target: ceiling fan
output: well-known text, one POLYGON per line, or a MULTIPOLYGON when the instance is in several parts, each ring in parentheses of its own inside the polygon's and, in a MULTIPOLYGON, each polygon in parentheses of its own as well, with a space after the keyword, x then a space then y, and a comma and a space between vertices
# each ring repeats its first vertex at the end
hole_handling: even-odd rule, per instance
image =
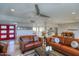
POLYGON ((43 17, 45 17, 49 18, 49 16, 45 15, 40 13, 40 10, 38 4, 35 4, 36 15, 43 17))

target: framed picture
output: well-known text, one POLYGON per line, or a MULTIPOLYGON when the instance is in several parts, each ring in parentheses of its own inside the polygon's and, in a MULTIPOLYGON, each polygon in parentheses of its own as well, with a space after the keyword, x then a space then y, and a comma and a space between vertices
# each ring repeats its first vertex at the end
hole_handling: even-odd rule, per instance
POLYGON ((9 34, 9 37, 13 37, 15 36, 11 34, 10 36, 9 34))
POLYGON ((0 24, 0 41, 3 40, 10 40, 15 39, 15 33, 16 35, 15 31, 16 32, 15 24, 0 24))
POLYGON ((1 30, 2 35, 3 34, 8 32, 5 30, 1 30))
POLYGON ((2 24, 1 29, 7 29, 7 26, 3 26, 2 24))
POLYGON ((9 26, 9 29, 14 29, 14 26, 9 26))
POLYGON ((7 38, 7 35, 1 35, 1 38, 7 38))
POLYGON ((9 33, 14 33, 14 30, 9 30, 9 33))

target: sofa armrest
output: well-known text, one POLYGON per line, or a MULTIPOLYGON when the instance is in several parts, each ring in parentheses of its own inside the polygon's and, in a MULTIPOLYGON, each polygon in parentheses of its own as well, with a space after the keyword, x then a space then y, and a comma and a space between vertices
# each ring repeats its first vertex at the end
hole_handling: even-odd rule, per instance
POLYGON ((0 44, 0 53, 7 53, 7 46, 8 48, 7 44, 0 44))

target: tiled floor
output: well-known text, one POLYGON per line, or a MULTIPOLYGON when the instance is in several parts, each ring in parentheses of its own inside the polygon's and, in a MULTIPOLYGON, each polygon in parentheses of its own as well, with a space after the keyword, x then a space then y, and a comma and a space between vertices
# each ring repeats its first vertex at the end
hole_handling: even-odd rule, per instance
POLYGON ((7 53, 12 56, 34 56, 35 54, 35 50, 33 50, 29 51, 24 54, 22 54, 20 49, 19 48, 19 44, 16 44, 14 40, 10 40, 9 43, 9 44, 8 48, 7 53))
POLYGON ((15 51, 14 56, 34 56, 36 54, 35 50, 31 50, 27 52, 26 52, 23 54, 22 54, 20 49, 19 48, 19 44, 15 44, 15 51))
POLYGON ((14 45, 15 47, 15 41, 14 40, 10 40, 8 44, 9 44, 8 47, 7 53, 10 55, 14 55, 15 50, 14 45))
MULTIPOLYGON (((36 50, 33 50, 26 52, 23 54, 22 55, 21 51, 19 47, 19 43, 18 45, 14 40, 10 40, 9 42, 9 46, 7 52, 9 55, 14 56, 33 56, 37 55, 38 57, 38 54, 34 51, 36 50)), ((59 52, 52 52, 56 55, 61 55, 57 53, 59 52)), ((53 56, 53 55, 54 54, 50 55, 53 56)))

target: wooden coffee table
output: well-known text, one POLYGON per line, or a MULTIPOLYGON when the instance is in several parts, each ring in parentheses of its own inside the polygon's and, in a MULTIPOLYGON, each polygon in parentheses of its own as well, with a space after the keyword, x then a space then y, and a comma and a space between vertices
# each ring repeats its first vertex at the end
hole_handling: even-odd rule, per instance
POLYGON ((52 50, 52 51, 48 53, 45 51, 45 47, 39 47, 35 49, 35 52, 38 53, 39 56, 64 56, 64 55, 54 50, 52 50))

